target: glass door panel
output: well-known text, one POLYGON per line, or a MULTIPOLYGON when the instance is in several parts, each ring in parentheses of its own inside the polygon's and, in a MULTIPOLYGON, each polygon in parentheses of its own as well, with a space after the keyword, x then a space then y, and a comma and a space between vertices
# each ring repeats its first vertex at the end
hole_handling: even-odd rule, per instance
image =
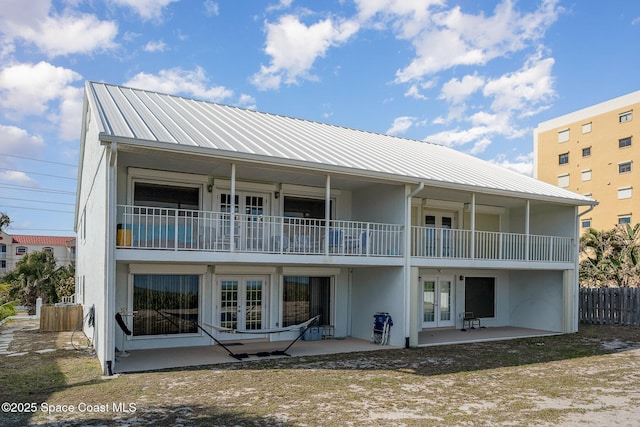
MULTIPOLYGON (((265 276, 228 276, 219 279, 218 283, 219 289, 219 296, 220 326, 224 328, 228 328, 236 330, 259 330, 264 328, 264 323, 266 308, 264 302, 267 280, 265 276)), ((259 336, 248 335, 244 334, 242 338, 255 338, 259 336)), ((233 336, 237 340, 237 335, 233 336)))
POLYGON ((423 287, 423 322, 426 323, 435 322, 435 289, 436 281, 429 280, 424 282, 423 287))
POLYGON ((238 280, 220 280, 220 326, 224 328, 237 329, 238 327, 238 292, 239 284, 238 280))
POLYGON ((449 278, 439 277, 433 277, 422 280, 422 328, 453 326, 455 317, 453 311, 453 280, 449 278))

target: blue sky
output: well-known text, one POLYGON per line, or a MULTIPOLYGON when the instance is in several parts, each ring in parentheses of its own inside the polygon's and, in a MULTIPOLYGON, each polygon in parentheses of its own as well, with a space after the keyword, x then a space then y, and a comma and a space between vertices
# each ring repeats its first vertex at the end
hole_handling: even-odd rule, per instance
POLYGON ((0 0, 0 210, 12 218, 11 234, 72 235, 83 87, 85 80, 94 80, 174 94, 332 124, 444 144, 525 174, 532 174, 533 130, 539 122, 640 89, 640 2, 624 0, 458 0, 279 0, 0 0))

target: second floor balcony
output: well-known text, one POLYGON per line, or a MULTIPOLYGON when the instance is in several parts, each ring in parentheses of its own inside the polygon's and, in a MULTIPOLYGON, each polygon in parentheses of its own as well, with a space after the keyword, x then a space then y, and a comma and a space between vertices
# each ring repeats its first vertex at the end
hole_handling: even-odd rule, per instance
POLYGON ((148 249, 153 250, 237 252, 254 253, 315 255, 374 256, 402 257, 404 253, 404 225, 338 220, 325 221, 321 219, 274 216, 191 210, 122 205, 118 209, 118 236, 116 244, 118 248, 148 249))
MULTIPOLYGON (((119 205, 116 248, 125 249, 221 252, 303 255, 350 256, 371 257, 403 257, 405 253, 405 229, 404 225, 341 220, 330 220, 328 224, 324 219, 303 218, 205 211, 125 205, 119 205)), ((574 240, 568 237, 413 226, 410 232, 410 257, 432 259, 551 262, 573 262, 574 240)))

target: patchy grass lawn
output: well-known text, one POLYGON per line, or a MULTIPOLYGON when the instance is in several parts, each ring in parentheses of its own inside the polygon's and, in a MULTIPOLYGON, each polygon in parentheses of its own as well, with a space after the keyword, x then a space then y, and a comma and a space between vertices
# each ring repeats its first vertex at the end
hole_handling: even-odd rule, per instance
POLYGON ((142 425, 165 426, 255 425, 294 426, 345 425, 392 425, 396 426, 443 425, 469 426, 504 425, 627 425, 640 417, 640 327, 582 325, 579 333, 569 335, 412 349, 404 349, 312 357, 264 360, 175 370, 120 375, 109 379, 103 378, 95 356, 69 348, 69 334, 40 333, 36 330, 16 332, 11 350, 29 352, 21 356, 0 355, 0 402, 35 404, 35 412, 0 413, 0 425, 142 425), (40 354, 34 350, 57 348, 40 354), (64 405, 73 405, 73 413, 64 405))

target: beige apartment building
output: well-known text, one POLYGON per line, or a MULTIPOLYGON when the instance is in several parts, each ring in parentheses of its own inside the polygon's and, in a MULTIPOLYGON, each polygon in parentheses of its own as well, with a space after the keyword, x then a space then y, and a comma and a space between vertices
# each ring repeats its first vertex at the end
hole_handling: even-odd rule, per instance
POLYGON ((591 227, 598 230, 612 229, 616 224, 629 223, 633 225, 640 221, 640 90, 540 123, 534 131, 534 176, 541 180, 595 199, 600 203, 591 211, 581 217, 581 233, 591 227))

